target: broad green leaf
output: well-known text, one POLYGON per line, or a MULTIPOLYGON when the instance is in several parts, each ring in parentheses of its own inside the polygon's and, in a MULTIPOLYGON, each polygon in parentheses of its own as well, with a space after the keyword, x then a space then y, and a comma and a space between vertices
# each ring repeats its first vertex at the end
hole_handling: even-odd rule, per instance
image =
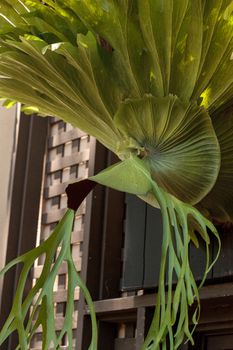
POLYGON ((14 27, 17 26, 25 25, 25 21, 24 20, 21 16, 19 10, 20 9, 26 12, 26 11, 25 7, 21 6, 20 7, 19 1, 14 0, 16 1, 9 2, 6 0, 1 0, 0 7, 0 18, 2 17, 6 22, 14 27), (12 3, 16 4, 14 5, 16 6, 12 6, 12 3))
MULTIPOLYGON (((86 47, 86 53, 90 59, 89 64, 92 70, 93 77, 101 98, 110 115, 114 115, 117 109, 119 104, 123 98, 123 93, 119 86, 115 82, 115 78, 113 73, 111 70, 112 64, 112 53, 107 53, 106 55, 106 50, 99 45, 94 35, 90 32, 86 35, 78 35, 78 41, 79 45, 86 47), (109 85, 111 85, 111 89, 109 89, 109 85), (105 92, 108 91, 108 93, 105 92)), ((75 66, 78 61, 74 58, 72 61, 75 66)))
MULTIPOLYGON (((180 97, 183 100, 190 100, 197 78, 199 64, 200 62, 202 45, 203 25, 202 0, 190 0, 187 7, 187 10, 179 30, 172 55, 170 86, 169 92, 180 97)), ((173 7, 180 7, 179 1, 173 1, 173 7)))
POLYGON ((101 98, 95 82, 91 64, 88 58, 88 52, 82 47, 75 47, 70 44, 70 52, 63 51, 62 54, 57 53, 61 45, 53 46, 45 49, 45 41, 29 36, 28 38, 21 38, 21 42, 12 41, 8 41, 3 44, 5 48, 5 53, 0 54, 0 71, 6 78, 0 80, 0 94, 6 98, 12 98, 28 106, 38 108, 40 114, 55 115, 80 128, 97 138, 110 149, 114 150, 118 137, 118 133, 113 124, 112 119, 101 98), (72 55, 75 55, 76 67, 69 63, 72 55))
POLYGON ((194 99, 201 95, 203 99, 202 104, 206 107, 211 107, 212 104, 216 105, 214 109, 226 101, 232 96, 233 74, 233 62, 232 58, 233 46, 233 25, 232 0, 218 0, 213 2, 209 1, 205 1, 204 12, 204 34, 202 46, 202 55, 198 78, 193 96, 194 99), (226 92, 231 88, 231 93, 225 96, 226 92))
MULTIPOLYGON (((140 100, 128 100, 122 104, 114 120, 116 125, 121 131, 126 139, 131 138, 136 142, 134 153, 139 153, 139 155, 149 167, 153 178, 163 189, 185 202, 194 204, 198 202, 208 193, 215 183, 218 174, 220 163, 220 152, 218 142, 209 116, 205 110, 195 104, 183 104, 176 96, 170 96, 163 98, 155 98, 151 96, 146 96, 140 100)), ((121 150, 121 158, 125 155, 121 150)), ((129 150, 125 149, 126 155, 129 150)))
POLYGON ((127 96, 140 96, 144 90, 149 89, 149 80, 150 76, 149 65, 147 61, 147 56, 144 47, 141 33, 138 29, 139 24, 138 21, 137 6, 135 1, 129 0, 120 1, 108 0, 99 0, 95 1, 89 0, 79 0, 75 6, 76 12, 91 31, 99 37, 100 45, 104 46, 106 50, 111 52, 111 60, 105 61, 105 65, 108 69, 109 74, 113 75, 116 82, 121 88, 127 96))
POLYGON ((150 0, 138 0, 140 22, 146 45, 152 59, 152 70, 153 92, 158 96, 163 96, 172 93, 186 100, 190 98, 195 84, 201 54, 202 36, 202 13, 201 0, 193 1, 184 0, 180 1, 166 0, 160 0, 156 1, 150 0))

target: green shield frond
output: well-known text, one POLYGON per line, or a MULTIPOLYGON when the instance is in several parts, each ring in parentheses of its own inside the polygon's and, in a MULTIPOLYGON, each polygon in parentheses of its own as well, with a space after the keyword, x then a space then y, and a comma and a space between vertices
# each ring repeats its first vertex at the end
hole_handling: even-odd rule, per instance
MULTIPOLYGON (((220 161, 220 154, 218 142, 209 115, 203 108, 199 107, 195 104, 183 103, 176 97, 170 96, 162 98, 156 98, 151 96, 147 96, 142 99, 132 100, 128 100, 121 105, 114 119, 115 123, 126 139, 130 137, 136 141, 138 145, 138 151, 135 145, 135 150, 147 165, 151 172, 151 176, 161 188, 185 202, 195 204, 208 193, 215 183, 219 171, 220 161)), ((124 157, 123 149, 120 157, 124 157)))

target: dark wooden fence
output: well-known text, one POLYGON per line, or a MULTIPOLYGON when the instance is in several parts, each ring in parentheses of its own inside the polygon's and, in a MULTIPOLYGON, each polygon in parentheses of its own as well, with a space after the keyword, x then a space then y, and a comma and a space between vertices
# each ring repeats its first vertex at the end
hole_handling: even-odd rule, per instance
MULTIPOLYGON (((122 290, 132 290, 152 288, 156 288, 158 281, 161 255, 162 233, 162 222, 160 210, 152 207, 133 195, 126 195, 126 209, 125 232, 124 257, 123 262, 122 290)), ((222 244, 220 257, 208 275, 206 284, 212 284, 219 281, 231 281, 233 278, 233 231, 231 227, 229 230, 220 230, 221 240, 222 244)), ((198 249, 191 243, 189 255, 190 263, 194 276, 197 281, 201 280, 204 272, 206 259, 205 246, 200 238, 200 246, 198 249)), ((210 249, 210 260, 212 261, 217 254, 218 246, 217 240, 212 237, 210 249)))

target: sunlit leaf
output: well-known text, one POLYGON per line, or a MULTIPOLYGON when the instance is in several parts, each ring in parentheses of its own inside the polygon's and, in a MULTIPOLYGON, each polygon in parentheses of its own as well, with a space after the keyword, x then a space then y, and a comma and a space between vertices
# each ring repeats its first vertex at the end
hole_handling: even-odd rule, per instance
MULTIPOLYGON (((169 96, 165 98, 156 98, 148 96, 141 100, 128 100, 120 106, 119 110, 114 120, 117 126, 121 131, 127 140, 130 137, 136 141, 139 148, 135 150, 149 166, 151 170, 152 176, 158 185, 168 192, 187 203, 196 203, 208 193, 215 183, 218 174, 220 163, 220 154, 218 142, 210 119, 205 110, 194 104, 182 104, 179 99, 173 96, 169 96)), ((121 151, 121 158, 125 154, 121 151)))

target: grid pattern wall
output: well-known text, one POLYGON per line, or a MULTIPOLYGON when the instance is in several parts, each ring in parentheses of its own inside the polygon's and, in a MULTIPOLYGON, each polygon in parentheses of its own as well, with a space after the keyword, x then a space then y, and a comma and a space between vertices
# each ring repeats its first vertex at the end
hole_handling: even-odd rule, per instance
MULTIPOLYGON (((69 183, 79 180, 88 176, 88 170, 90 147, 90 139, 87 134, 73 127, 69 124, 65 123, 54 118, 51 118, 50 122, 47 152, 45 162, 45 167, 42 196, 41 211, 41 223, 40 221, 37 237, 37 245, 46 239, 64 214, 67 207, 67 197, 65 193, 65 189, 69 183)), ((59 332, 63 324, 66 307, 67 269, 65 262, 61 267, 54 286, 54 308, 56 323, 56 328, 59 332)), ((72 254, 77 270, 81 271, 83 232, 84 234, 85 200, 76 214, 74 223, 71 243, 72 245, 72 254)), ((73 317, 73 342, 74 348, 76 343, 77 313, 79 294, 79 289, 77 288, 75 294, 75 309, 73 317)), ((42 348, 42 342, 41 329, 38 329, 36 334, 32 340, 31 349, 38 350, 42 348)), ((38 259, 33 271, 33 280, 35 281, 40 276, 43 265, 43 256, 38 259)), ((62 349, 67 349, 67 339, 63 338, 62 349)))

